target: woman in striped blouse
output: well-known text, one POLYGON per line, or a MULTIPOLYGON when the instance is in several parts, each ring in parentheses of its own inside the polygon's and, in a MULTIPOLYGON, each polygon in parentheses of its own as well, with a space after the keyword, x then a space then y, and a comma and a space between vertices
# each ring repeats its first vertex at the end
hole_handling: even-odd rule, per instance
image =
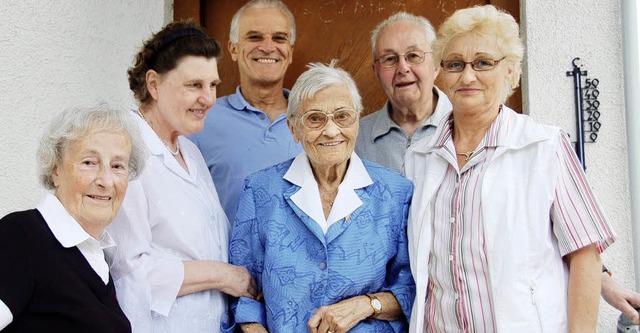
POLYGON ((416 284, 416 297, 411 317, 411 332, 594 332, 597 319, 601 272, 599 253, 614 241, 615 236, 592 192, 566 133, 560 128, 538 124, 525 115, 518 114, 503 104, 519 82, 523 52, 518 25, 510 15, 489 5, 459 10, 443 23, 433 47, 434 62, 440 63, 443 90, 452 102, 453 112, 444 118, 433 136, 413 146, 407 153, 406 173, 416 187, 411 208, 408 235, 412 271, 416 284))

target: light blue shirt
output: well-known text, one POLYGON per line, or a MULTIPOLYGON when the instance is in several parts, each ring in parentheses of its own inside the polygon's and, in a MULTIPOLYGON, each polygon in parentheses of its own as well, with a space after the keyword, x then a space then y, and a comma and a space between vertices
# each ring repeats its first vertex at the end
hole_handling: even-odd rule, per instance
MULTIPOLYGON (((303 149, 299 143, 295 143, 286 122, 285 114, 280 115, 272 123, 264 112, 250 105, 243 97, 239 86, 234 94, 219 98, 205 118, 204 130, 189 137, 199 148, 205 160, 219 196, 220 202, 230 222, 234 221, 239 198, 242 191, 244 179, 249 175, 262 169, 295 157, 303 149)), ((284 97, 288 97, 289 91, 283 90, 284 97)))
POLYGON ((271 332, 306 332, 308 321, 318 308, 360 295, 385 291, 390 291, 397 299, 405 316, 393 322, 370 319, 362 321, 349 332, 407 332, 407 322, 415 293, 415 286, 410 272, 406 233, 408 209, 414 187, 407 179, 381 166, 361 160, 353 153, 346 175, 339 188, 335 203, 327 219, 318 212, 322 209, 317 186, 306 154, 302 153, 294 159, 261 171, 248 177, 240 203, 230 245, 230 263, 245 266, 257 281, 259 290, 264 296, 264 302, 241 297, 234 306, 236 322, 260 322, 271 332))
POLYGON ((422 125, 416 129, 412 136, 408 136, 402 128, 391 119, 392 105, 388 100, 383 108, 361 119, 360 126, 355 148, 356 153, 363 159, 377 163, 387 167, 401 174, 404 174, 404 164, 405 154, 408 148, 415 143, 421 140, 429 137, 435 133, 436 128, 444 116, 448 114, 452 109, 452 105, 446 95, 435 86, 432 92, 438 96, 438 101, 433 113, 430 117, 426 119, 422 125))

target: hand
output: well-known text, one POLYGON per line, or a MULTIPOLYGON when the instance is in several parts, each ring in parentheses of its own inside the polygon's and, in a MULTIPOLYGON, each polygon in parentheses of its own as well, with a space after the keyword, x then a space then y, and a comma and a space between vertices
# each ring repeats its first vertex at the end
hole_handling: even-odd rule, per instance
POLYGON ((318 309, 308 322, 308 328, 310 333, 325 333, 329 332, 336 333, 340 333, 347 332, 361 321, 369 317, 374 313, 373 309, 370 305, 370 299, 366 296, 356 296, 328 306, 324 306, 318 309))
POLYGON ((240 328, 243 333, 269 333, 266 329, 262 324, 258 323, 240 323, 240 328))
POLYGON ((220 277, 221 284, 218 290, 234 297, 242 297, 255 298, 257 295, 257 285, 252 276, 245 267, 232 265, 227 263, 220 262, 216 262, 218 267, 216 269, 220 277))
POLYGON ((636 324, 640 324, 640 316, 636 308, 640 308, 640 294, 631 290, 626 289, 606 273, 602 273, 602 285, 601 294, 604 300, 610 305, 624 313, 636 324))

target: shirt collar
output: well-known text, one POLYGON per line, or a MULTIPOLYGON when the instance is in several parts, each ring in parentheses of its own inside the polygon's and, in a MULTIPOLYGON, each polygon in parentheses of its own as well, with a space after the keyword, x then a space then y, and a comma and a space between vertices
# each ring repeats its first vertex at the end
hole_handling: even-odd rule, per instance
MULTIPOLYGON (((236 89, 235 94, 230 95, 228 99, 229 104, 236 110, 240 111, 245 110, 258 111, 262 112, 262 110, 257 109, 248 102, 246 100, 242 94, 240 85, 236 89)), ((289 100, 288 99, 290 91, 287 89, 282 90, 285 99, 289 100)))
MULTIPOLYGON (((430 127, 436 127, 447 113, 451 111, 452 106, 448 98, 441 90, 434 86, 433 91, 438 97, 438 101, 435 107, 433 114, 425 120, 421 127, 421 128, 430 127)), ((390 102, 388 100, 376 120, 372 130, 374 142, 379 137, 385 135, 393 128, 403 129, 391 119, 391 112, 393 112, 393 108, 390 102)))
POLYGON ((330 225, 343 218, 347 218, 354 211, 364 203, 354 190, 371 185, 373 182, 365 168, 361 159, 354 153, 352 153, 347 171, 339 189, 329 216, 325 219, 317 183, 313 174, 308 157, 303 150, 294 160, 285 174, 283 178, 301 188, 291 196, 291 200, 304 212, 315 221, 319 224, 325 234, 330 225))
POLYGON ((73 247, 88 240, 93 240, 99 242, 102 248, 115 247, 115 242, 106 230, 102 232, 99 240, 96 240, 83 229, 79 224, 69 213, 56 196, 48 192, 36 207, 42 216, 55 237, 59 241, 63 247, 68 248, 73 247))
MULTIPOLYGON (((311 183, 317 185, 308 157, 304 151, 296 157, 287 171, 284 176, 284 178, 295 185, 302 187, 311 183)), ((362 188, 372 184, 373 182, 364 166, 363 161, 353 152, 344 178, 340 186, 348 187, 354 189, 362 188)))
MULTIPOLYGON (((485 148, 490 147, 497 147, 506 145, 506 141, 505 137, 507 133, 507 116, 505 116, 506 112, 502 112, 504 106, 500 105, 500 111, 490 126, 482 140, 482 144, 485 148)), ((452 140, 453 122, 453 113, 449 113, 446 122, 443 121, 442 127, 436 134, 437 138, 433 148, 442 148, 448 141, 452 140)))
POLYGON ((146 144, 148 148, 150 153, 154 155, 163 155, 166 153, 170 153, 166 147, 155 132, 147 122, 140 116, 136 110, 132 110, 133 114, 130 116, 133 118, 139 129, 142 137, 146 144))
POLYGON ((190 140, 181 135, 176 139, 180 147, 180 151, 189 171, 185 171, 180 165, 150 125, 138 114, 136 110, 132 110, 133 114, 131 116, 136 124, 137 124, 142 138, 150 154, 161 158, 162 163, 170 170, 184 179, 190 182, 194 183, 198 177, 198 168, 194 166, 196 162, 193 159, 190 150, 187 146, 191 144, 190 140))

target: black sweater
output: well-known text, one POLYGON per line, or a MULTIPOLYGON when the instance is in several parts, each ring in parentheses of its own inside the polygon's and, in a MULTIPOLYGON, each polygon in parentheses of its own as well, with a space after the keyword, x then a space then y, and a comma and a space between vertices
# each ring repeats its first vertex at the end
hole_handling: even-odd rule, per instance
POLYGON ((14 321, 1 332, 27 332, 31 333, 46 332, 61 332, 122 333, 131 332, 130 324, 118 304, 112 278, 106 285, 86 260, 77 247, 65 248, 58 242, 40 213, 36 209, 27 211, 11 213, 0 220, 0 298, 12 312, 14 321))

